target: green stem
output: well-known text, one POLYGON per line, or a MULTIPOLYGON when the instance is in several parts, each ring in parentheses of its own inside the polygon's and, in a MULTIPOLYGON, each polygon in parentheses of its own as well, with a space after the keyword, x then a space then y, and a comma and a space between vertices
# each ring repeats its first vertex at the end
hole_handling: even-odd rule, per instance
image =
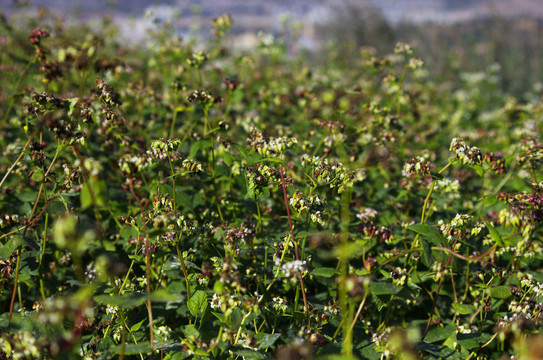
POLYGON ((39 267, 41 275, 40 278, 40 292, 42 296, 43 301, 45 302, 46 298, 44 288, 44 282, 43 277, 44 273, 43 268, 43 258, 45 253, 47 238, 48 217, 48 213, 46 213, 45 216, 45 221, 43 239, 41 252, 39 260, 39 267))
POLYGON ((177 246, 177 252, 182 269, 185 278, 187 293, 187 300, 191 298, 190 286, 188 278, 188 275, 185 264, 184 263, 184 259, 180 250, 179 246, 177 246))
POLYGON ((259 228, 262 232, 262 218, 260 208, 259 200, 258 195, 255 194, 255 200, 257 209, 258 221, 257 227, 256 230, 259 230, 259 228))
POLYGON ((16 267, 14 285, 12 296, 10 304, 9 317, 9 321, 11 321, 15 297, 15 295, 17 291, 18 284, 18 280, 20 261, 20 254, 19 250, 17 250, 17 254, 16 267))
POLYGON ((346 251, 349 245, 350 202, 351 202, 351 196, 350 191, 344 191, 342 198, 340 232, 340 246, 341 248, 339 262, 340 275, 339 290, 339 299, 342 313, 343 325, 343 337, 342 354, 349 357, 352 356, 353 351, 352 334, 350 330, 350 325, 352 322, 353 313, 350 305, 348 299, 347 283, 349 274, 349 270, 348 265, 349 255, 346 251))
MULTIPOLYGON (((292 220, 291 218, 290 209, 287 192, 285 182, 284 173, 284 169, 281 165, 279 169, 280 173, 282 182, 282 186, 287 214, 292 239, 295 244, 295 252, 296 260, 300 261, 300 258, 296 241, 293 230, 292 220)), ((303 298, 304 302, 304 307, 306 315, 308 329, 311 328, 310 324, 309 309, 306 294, 303 278, 303 275, 300 271, 300 284, 303 298)))
POLYGON ((38 132, 38 129, 36 129, 29 139, 27 141, 18 157, 8 170, 0 182, 0 189, 11 172, 20 160, 31 141, 38 132))
POLYGON ((0 128, 3 128, 15 101, 15 93, 17 92, 21 82, 28 70, 31 65, 36 61, 36 57, 35 57, 30 61, 29 61, 21 73, 19 77, 17 82, 14 87, 10 102, 0 124, 0 128))

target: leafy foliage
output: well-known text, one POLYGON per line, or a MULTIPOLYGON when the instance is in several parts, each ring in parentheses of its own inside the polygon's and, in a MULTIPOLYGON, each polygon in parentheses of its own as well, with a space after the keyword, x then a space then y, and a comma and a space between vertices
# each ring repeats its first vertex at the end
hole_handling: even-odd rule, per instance
POLYGON ((213 23, 214 39, 205 45, 173 36, 167 27, 152 34, 149 42, 132 46, 121 44, 112 25, 105 22, 101 32, 73 30, 44 17, 18 25, 3 22, 0 57, 3 69, 0 91, 2 102, 0 143, 4 154, 0 161, 0 297, 2 301, 0 358, 161 358, 343 358, 498 358, 503 355, 533 358, 538 354, 541 301, 543 293, 541 233, 543 186, 540 170, 543 148, 540 140, 542 108, 539 97, 527 104, 511 98, 489 98, 485 81, 471 81, 461 89, 429 80, 423 64, 408 44, 398 44, 392 54, 380 58, 363 51, 355 66, 344 68, 332 62, 325 67, 308 68, 306 58, 289 56, 283 40, 262 34, 259 48, 244 53, 224 45, 233 18, 224 16, 213 23))

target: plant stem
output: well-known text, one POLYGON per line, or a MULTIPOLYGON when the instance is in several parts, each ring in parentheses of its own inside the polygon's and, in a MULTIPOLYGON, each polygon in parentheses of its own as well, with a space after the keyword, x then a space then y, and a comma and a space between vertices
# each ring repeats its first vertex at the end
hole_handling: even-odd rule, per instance
POLYGON ((28 139, 21 152, 17 159, 15 161, 10 167, 0 182, 0 190, 1 188, 8 176, 16 165, 20 160, 31 141, 38 132, 38 129, 36 129, 29 139, 28 139))
MULTIPOLYGON (((432 319, 435 309, 440 290, 444 280, 446 273, 446 271, 452 258, 453 254, 451 253, 445 266, 445 273, 441 279, 437 289, 436 294, 434 298, 433 304, 429 319, 425 330, 423 335, 421 339, 421 341, 423 341, 427 334, 431 324, 432 319)), ((455 241, 452 246, 453 252, 457 242, 458 242, 460 235, 460 231, 457 236, 455 241)))
POLYGON ((39 262, 39 269, 41 274, 40 279, 40 291, 44 302, 46 300, 45 291, 44 291, 43 270, 43 257, 45 253, 46 244, 47 240, 47 235, 48 217, 48 213, 46 213, 45 217, 45 221, 43 239, 41 252, 39 262))
POLYGON ((12 317, 13 306, 14 306, 15 295, 17 291, 18 284, 18 280, 20 261, 20 252, 18 249, 17 251, 16 269, 15 273, 14 286, 12 294, 12 296, 10 304, 9 317, 9 321, 11 321, 12 317))
MULTIPOLYGON (((146 255, 146 290, 149 295, 151 293, 150 282, 150 249, 148 237, 144 236, 145 249, 146 255)), ((152 304, 151 299, 147 298, 147 303, 148 315, 150 330, 150 340, 151 348, 154 349, 154 342, 153 319, 152 304)), ((138 203, 140 208, 140 214, 143 228, 147 227, 146 226, 145 218, 144 216, 143 205, 141 201, 136 194, 133 187, 133 181, 131 176, 128 179, 129 188, 132 195, 138 203)))
MULTIPOLYGON (((0 128, 3 128, 8 117, 14 102, 15 97, 15 93, 17 92, 21 82, 29 68, 36 60, 38 58, 34 57, 31 61, 29 61, 23 70, 20 74, 18 80, 13 89, 13 94, 12 94, 10 102, 0 124, 0 128)), ((1 183, 0 186, 1 188, 1 183)))
MULTIPOLYGON (((288 196, 286 189, 285 181, 284 176, 284 169, 282 165, 279 169, 281 176, 282 186, 287 214, 289 223, 290 231, 293 241, 296 245, 296 239, 294 235, 291 217, 288 196)), ((304 307, 306 315, 308 329, 311 329, 310 324, 309 309, 306 294, 303 278, 303 275, 300 271, 300 284, 302 292, 304 303, 304 307)), ((300 261, 300 258, 297 245, 295 247, 295 252, 296 260, 300 261)))
POLYGON ((177 246, 177 252, 180 262, 185 279, 186 283, 187 293, 187 300, 191 298, 190 286, 188 278, 188 275, 185 264, 184 263, 184 259, 180 250, 179 246, 177 246))

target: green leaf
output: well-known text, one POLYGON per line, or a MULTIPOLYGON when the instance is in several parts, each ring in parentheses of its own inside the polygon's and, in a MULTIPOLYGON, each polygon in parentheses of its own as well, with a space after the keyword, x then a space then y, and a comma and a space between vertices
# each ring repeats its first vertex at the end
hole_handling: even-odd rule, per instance
POLYGON ((424 265, 428 267, 433 263, 433 259, 431 249, 431 245, 429 241, 424 237, 420 238, 423 256, 422 259, 424 265))
POLYGON ((464 304, 454 303, 452 305, 455 310, 458 314, 463 315, 471 314, 475 311, 474 310, 473 306, 468 305, 464 304))
POLYGON ((506 299, 512 296, 508 286, 503 285, 501 286, 497 286, 492 288, 490 292, 490 296, 493 298, 502 299, 506 299))
POLYGON ((187 304, 188 308, 192 315, 197 315, 204 306, 204 304, 207 304, 206 293, 201 290, 197 290, 191 297, 188 301, 187 304))
POLYGON ((224 314, 222 313, 215 312, 211 312, 212 314, 213 315, 222 322, 224 322, 225 318, 224 314))
POLYGON ((498 202, 498 198, 495 196, 494 196, 488 195, 490 196, 486 196, 483 203, 484 203, 485 206, 491 206, 498 202))
POLYGON ((0 258, 1 260, 5 260, 9 258, 15 250, 16 250, 23 244, 23 240, 21 236, 17 235, 14 235, 9 239, 7 243, 0 247, 0 258))
POLYGON ((282 335, 277 333, 274 334, 270 334, 260 333, 255 336, 257 338, 259 346, 259 349, 265 349, 272 346, 280 337, 282 335))
POLYGON ((80 195, 81 205, 82 210, 90 207, 95 203, 98 207, 102 207, 106 205, 106 201, 107 187, 105 181, 95 179, 90 176, 81 189, 80 195))
POLYGON ((502 240, 501 236, 491 223, 485 220, 484 221, 484 222, 489 231, 489 233, 491 237, 498 245, 503 246, 504 244, 503 240, 502 240))
POLYGON ((210 139, 203 139, 195 142, 191 145, 189 153, 188 159, 194 159, 196 156, 199 150, 204 149, 211 148, 212 146, 212 140, 210 139))
POLYGON ((66 209, 63 202, 59 200, 55 200, 50 204, 49 205, 46 210, 47 213, 53 215, 59 215, 65 211, 66 209))
POLYGON ((455 350, 448 347, 444 345, 431 344, 427 342, 419 342, 416 346, 417 349, 430 354, 444 359, 451 360, 456 360, 465 359, 465 356, 455 350))
POLYGON ((233 350, 232 352, 236 355, 241 356, 246 359, 265 359, 268 357, 264 354, 250 349, 241 349, 237 350, 233 350))
POLYGON ((133 294, 115 295, 111 295, 106 294, 102 295, 97 295, 93 298, 98 304, 105 305, 109 305, 118 307, 123 308, 130 308, 139 306, 145 303, 147 296, 143 294, 133 294))
POLYGON ((38 182, 42 182, 44 178, 44 173, 43 169, 39 168, 37 168, 32 172, 31 179, 38 182))
POLYGON ((471 165, 470 167, 475 170, 480 177, 484 177, 484 170, 482 166, 478 165, 471 165))
POLYGON ((423 236, 432 243, 437 246, 441 246, 445 244, 445 240, 442 235, 436 227, 430 225, 424 224, 414 224, 410 226, 409 225, 408 229, 413 231, 422 236, 423 236))
POLYGON ((257 162, 263 162, 267 161, 274 162, 282 164, 285 162, 283 160, 275 157, 266 157, 261 159, 255 162, 259 163, 257 162))
POLYGON ((160 302, 164 303, 167 302, 171 302, 182 301, 185 297, 181 295, 172 294, 165 289, 160 289, 147 296, 154 302, 160 302))
POLYGON ((130 332, 137 332, 140 328, 143 323, 146 319, 144 319, 138 323, 135 324, 130 328, 130 332))
POLYGON ((491 338, 491 335, 484 333, 477 333, 465 334, 457 333, 457 342, 463 347, 469 350, 476 348, 485 343, 491 338))
MULTIPOLYGON (((146 354, 151 352, 152 351, 148 342, 136 344, 131 344, 129 343, 125 344, 124 354, 127 355, 136 355, 141 353, 146 354)), ((121 345, 118 345, 113 347, 112 346, 111 351, 115 354, 119 354, 121 350, 121 345)))
POLYGON ((222 152, 222 158, 224 162, 227 166, 231 167, 233 162, 233 157, 231 153, 227 151, 226 150, 223 154, 222 152))
POLYGON ((372 294, 377 295, 395 295, 399 293, 402 289, 403 288, 393 283, 381 282, 374 282, 370 284, 370 289, 372 294))
POLYGON ((315 276, 325 277, 328 278, 332 277, 338 273, 338 272, 335 268, 323 267, 319 267, 321 268, 317 268, 311 272, 315 276))
POLYGON ((183 327, 183 332, 186 337, 190 337, 192 336, 196 338, 198 338, 200 337, 200 333, 194 324, 190 324, 183 327))
POLYGON ((451 324, 448 325, 444 327, 434 327, 429 330, 426 337, 425 338, 425 342, 430 343, 438 342, 442 342, 449 337, 454 334, 455 334, 455 326, 451 324))

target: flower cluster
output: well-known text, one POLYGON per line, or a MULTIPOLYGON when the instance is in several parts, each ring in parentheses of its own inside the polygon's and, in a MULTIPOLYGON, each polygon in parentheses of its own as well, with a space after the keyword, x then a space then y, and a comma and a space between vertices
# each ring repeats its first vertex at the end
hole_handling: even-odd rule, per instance
POLYGON ((423 60, 417 57, 413 57, 409 59, 408 67, 413 70, 415 70, 421 68, 424 64, 423 60))
POLYGON ((525 192, 512 194, 502 193, 499 196, 500 200, 503 200, 515 213, 529 221, 532 220, 539 222, 543 221, 543 181, 538 183, 534 182, 530 182, 533 191, 529 193, 525 192))
POLYGON ((33 30, 29 38, 30 43, 35 46, 39 46, 42 38, 48 38, 51 34, 47 31, 37 28, 33 30))
POLYGON ((242 298, 240 294, 233 294, 226 292, 221 293, 223 294, 214 294, 210 302, 210 307, 215 310, 221 310, 227 317, 231 314, 233 310, 239 308, 242 302, 242 298))
POLYGON ((249 188, 251 189, 255 189, 257 193, 260 193, 263 188, 281 184, 281 174, 278 170, 263 163, 258 163, 251 167, 246 167, 247 172, 246 176, 249 188))
POLYGON ((407 270, 400 267, 392 267, 390 266, 386 268, 388 270, 394 284, 401 286, 405 285, 405 284, 409 278, 409 276, 407 270))
POLYGON ((224 14, 212 20, 212 34, 218 38, 222 38, 228 31, 233 25, 233 20, 230 14, 224 14))
POLYGON ((187 98, 187 100, 191 103, 198 102, 204 105, 210 105, 218 101, 216 98, 215 98, 209 93, 203 90, 194 90, 187 98))
MULTIPOLYGON (((44 116, 38 117, 38 126, 45 126, 50 131, 59 139, 71 145, 75 142, 83 144, 86 134, 82 132, 81 126, 77 120, 71 116, 70 101, 56 97, 55 95, 42 92, 33 94, 31 103, 27 105, 27 111, 29 115, 43 115, 51 113, 49 116, 44 116)), ((41 147, 43 145, 37 144, 41 147)))
POLYGON ((6 355, 8 359, 36 359, 41 357, 41 352, 39 343, 33 334, 27 331, 20 331, 12 335, 5 334, 0 337, 0 350, 6 355))
POLYGON ((189 159, 184 159, 182 163, 182 167, 187 171, 192 172, 196 174, 200 174, 203 173, 203 168, 201 163, 195 160, 189 159))
POLYGON ((462 164, 467 165, 481 165, 483 160, 483 156, 478 148, 469 146, 465 144, 463 140, 459 138, 453 138, 449 149, 462 164))
POLYGON ((404 166, 402 172, 403 176, 409 176, 415 174, 421 174, 425 175, 430 173, 431 169, 436 166, 434 166, 422 156, 418 156, 414 158, 407 161, 404 166))
POLYGON ((102 79, 98 78, 96 82, 97 86, 98 93, 97 95, 104 105, 102 109, 102 114, 103 118, 101 124, 102 129, 99 130, 99 133, 104 133, 108 128, 118 127, 124 130, 125 122, 124 118, 122 118, 117 109, 121 104, 119 99, 119 95, 112 87, 105 83, 102 79))
POLYGON ((90 158, 85 158, 83 161, 83 166, 81 167, 81 163, 80 159, 76 159, 74 163, 74 167, 80 168, 84 169, 91 177, 98 177, 103 170, 103 166, 101 162, 95 159, 88 157, 90 158))
POLYGON ((0 260, 0 288, 4 288, 3 287, 9 280, 13 270, 14 266, 15 254, 12 254, 11 256, 4 260, 0 260))
POLYGON ((488 163, 496 174, 503 174, 505 171, 505 159, 500 155, 494 154, 496 153, 490 152, 492 153, 488 153, 484 154, 484 162, 488 163))
POLYGON ((19 215, 17 214, 5 214, 0 216, 0 228, 3 228, 7 226, 11 226, 19 223, 19 215))
POLYGON ((235 253, 239 253, 238 244, 249 244, 253 241, 255 234, 255 224, 248 222, 243 222, 239 228, 231 228, 227 230, 225 237, 225 241, 227 248, 234 251, 235 253))
POLYGON ((145 152, 149 157, 163 161, 171 160, 173 161, 179 159, 181 155, 175 150, 180 146, 181 140, 177 139, 172 139, 160 138, 152 142, 150 149, 145 152))
POLYGON ((308 270, 307 262, 300 260, 293 260, 293 261, 286 263, 281 266, 281 269, 286 279, 290 279, 293 282, 295 282, 306 274, 308 270))
POLYGON ((83 123, 90 125, 94 124, 93 113, 92 109, 84 105, 83 105, 80 111, 80 117, 83 123))
POLYGON ((192 67, 198 69, 202 67, 204 63, 208 60, 208 55, 203 51, 194 51, 191 55, 187 60, 187 63, 192 67))
POLYGON ((140 172, 144 169, 148 167, 152 164, 151 158, 145 154, 143 155, 134 155, 126 154, 121 157, 118 161, 118 165, 121 171, 126 175, 132 175, 138 172, 140 172))
POLYGON ((347 189, 353 186, 355 176, 354 172, 346 169, 341 162, 332 163, 326 158, 322 158, 314 156, 312 157, 306 154, 304 154, 301 159, 303 167, 309 170, 310 177, 315 180, 317 185, 329 185, 330 188, 337 188, 339 193, 343 192, 347 189))
MULTIPOLYGON (((452 219, 450 223, 446 223, 442 220, 438 220, 439 231, 447 238, 449 242, 453 240, 454 237, 458 236, 461 232, 467 228, 471 220, 470 216, 466 214, 456 214, 456 216, 452 219)), ((457 243, 457 247, 458 245, 461 243, 457 243)))
POLYGON ((517 160, 521 165, 525 165, 529 168, 537 168, 543 161, 543 145, 538 138, 530 136, 521 138, 521 143, 519 155, 517 156, 517 160))
POLYGON ((411 55, 413 52, 413 48, 408 44, 403 42, 399 42, 395 45, 394 52, 396 54, 402 54, 411 55))
POLYGON ((246 290, 244 282, 238 270, 238 265, 234 261, 232 257, 226 256, 222 261, 222 265, 220 271, 220 282, 229 287, 238 291, 244 291, 246 290))
POLYGON ((528 273, 523 273, 519 272, 517 275, 520 282, 522 288, 525 292, 525 295, 530 294, 536 299, 540 298, 543 294, 543 283, 537 281, 533 279, 533 275, 528 273))
POLYGON ((51 61, 47 59, 47 55, 48 51, 43 48, 41 44, 41 40, 50 36, 50 32, 36 28, 32 32, 29 38, 30 43, 34 46, 36 59, 39 61, 40 65, 39 71, 44 73, 44 82, 49 82, 58 77, 62 77, 62 72, 56 60, 51 61))
POLYGON ((442 261, 436 261, 432 264, 431 269, 434 273, 434 277, 433 278, 435 282, 439 281, 449 272, 448 269, 445 269, 445 266, 442 261))
POLYGON ((171 328, 170 328, 167 326, 160 326, 156 328, 156 333, 157 337, 161 339, 163 341, 168 341, 170 337, 171 332, 171 328))
POLYGON ((48 94, 44 92, 40 93, 34 93, 31 98, 32 102, 27 106, 27 110, 29 114, 43 114, 48 111, 61 110, 67 109, 69 102, 63 99, 58 98, 53 94, 48 94))
POLYGON ((272 156, 277 157, 281 155, 285 150, 294 148, 298 142, 296 138, 283 136, 268 139, 263 136, 262 132, 253 127, 252 126, 250 133, 250 137, 247 141, 248 145, 250 146, 263 156, 272 156))
POLYGON ((455 179, 453 180, 452 180, 448 178, 442 178, 444 179, 440 179, 435 182, 435 189, 437 192, 444 193, 450 193, 457 194, 460 188, 459 181, 455 179))
POLYGON ((115 108, 121 105, 119 99, 119 95, 112 87, 105 83, 102 79, 99 78, 96 80, 97 88, 99 91, 99 97, 107 106, 111 108, 115 108))
POLYGON ((324 221, 322 217, 324 210, 326 206, 326 200, 322 198, 317 195, 310 195, 309 197, 305 197, 300 191, 296 191, 290 199, 289 202, 292 207, 299 213, 305 212, 309 213, 311 221, 323 225, 324 221))
POLYGON ((285 312, 288 308, 287 303, 288 305, 288 303, 287 299, 280 297, 273 297, 272 300, 271 305, 276 311, 285 312))
POLYGON ((375 209, 369 208, 364 208, 362 211, 357 213, 356 217, 364 223, 366 223, 375 220, 376 217, 378 213, 375 209))
POLYGON ((65 176, 66 176, 64 181, 63 188, 66 191, 71 191, 71 190, 75 191, 79 190, 80 184, 82 183, 83 179, 81 172, 81 168, 78 166, 70 166, 67 164, 63 164, 63 168, 65 176))
POLYGON ((375 210, 370 208, 366 208, 355 216, 362 221, 361 222, 357 229, 357 233, 358 233, 371 238, 376 237, 379 241, 383 241, 387 242, 393 239, 392 230, 387 227, 378 225, 376 218, 379 213, 375 210))

